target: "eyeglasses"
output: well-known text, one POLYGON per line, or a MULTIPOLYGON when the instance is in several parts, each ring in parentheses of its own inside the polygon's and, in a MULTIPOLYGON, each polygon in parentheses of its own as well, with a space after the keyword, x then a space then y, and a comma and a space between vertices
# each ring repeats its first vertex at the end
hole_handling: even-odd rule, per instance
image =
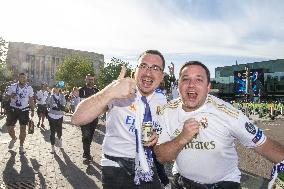
POLYGON ((155 72, 162 72, 163 70, 160 66, 153 64, 155 65, 150 66, 145 63, 140 63, 142 64, 138 65, 138 68, 144 70, 145 70, 149 69, 154 71, 155 72))

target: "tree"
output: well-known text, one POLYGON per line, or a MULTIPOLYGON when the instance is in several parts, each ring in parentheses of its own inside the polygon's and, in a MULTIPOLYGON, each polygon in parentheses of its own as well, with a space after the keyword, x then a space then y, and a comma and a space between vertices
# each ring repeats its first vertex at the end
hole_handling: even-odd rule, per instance
POLYGON ((8 42, 6 42, 0 35, 0 63, 1 65, 5 63, 6 63, 6 59, 8 47, 6 46, 8 46, 8 42))
POLYGON ((8 42, 6 42, 1 36, 0 39, 0 90, 1 94, 2 92, 5 88, 7 84, 8 86, 8 80, 9 82, 12 78, 12 72, 7 66, 6 62, 8 47, 8 42))
POLYGON ((65 88, 69 89, 70 90, 75 86, 83 86, 85 83, 85 76, 88 74, 94 75, 94 70, 90 57, 78 55, 79 54, 73 54, 65 57, 62 63, 58 65, 57 70, 55 74, 55 79, 58 81, 63 80, 65 83, 65 88))
POLYGON ((164 82, 164 86, 168 93, 169 92, 171 91, 171 82, 170 75, 166 73, 164 73, 164 79, 163 77, 164 82))
POLYGON ((99 88, 101 89, 103 88, 114 80, 116 80, 119 75, 121 68, 122 64, 123 65, 127 68, 127 76, 130 77, 132 70, 128 62, 123 61, 117 58, 114 57, 112 58, 110 63, 105 63, 105 65, 100 68, 99 77, 99 78, 97 82, 99 88))

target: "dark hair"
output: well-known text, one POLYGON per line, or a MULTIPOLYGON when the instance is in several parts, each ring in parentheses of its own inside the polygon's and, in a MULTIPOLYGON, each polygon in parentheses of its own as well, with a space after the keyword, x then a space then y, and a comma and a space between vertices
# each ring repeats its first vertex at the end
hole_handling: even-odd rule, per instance
POLYGON ((210 81, 210 72, 208 68, 202 63, 198 61, 187 61, 189 62, 185 62, 180 69, 179 74, 179 78, 181 75, 181 73, 184 68, 192 65, 196 65, 201 66, 205 71, 207 76, 208 84, 210 81))
POLYGON ((23 72, 22 72, 18 74, 18 76, 25 75, 25 76, 27 75, 23 72))
POLYGON ((162 70, 164 71, 165 65, 165 61, 164 57, 161 52, 160 52, 157 50, 147 50, 145 51, 141 54, 140 55, 138 59, 139 60, 143 55, 148 54, 158 55, 162 60, 162 66, 163 66, 162 70))

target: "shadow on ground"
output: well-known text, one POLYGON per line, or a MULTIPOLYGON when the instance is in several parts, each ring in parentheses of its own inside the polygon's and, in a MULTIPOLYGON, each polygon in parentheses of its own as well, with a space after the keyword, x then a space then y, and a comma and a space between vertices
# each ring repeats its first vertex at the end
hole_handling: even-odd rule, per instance
MULTIPOLYGON (((64 149, 61 149, 62 154, 64 159, 63 160, 56 154, 54 154, 54 157, 58 164, 60 168, 62 174, 68 181, 72 186, 74 188, 98 188, 98 187, 95 182, 86 175, 85 172, 84 172, 73 163, 69 157, 65 152, 64 149), (79 187, 78 184, 78 183, 81 183, 79 187), (80 182, 78 182, 78 179, 80 179, 80 182)), ((92 174, 96 175, 97 178, 100 178, 100 173, 99 173, 95 170, 91 168, 90 168, 89 172, 92 172, 92 174)))

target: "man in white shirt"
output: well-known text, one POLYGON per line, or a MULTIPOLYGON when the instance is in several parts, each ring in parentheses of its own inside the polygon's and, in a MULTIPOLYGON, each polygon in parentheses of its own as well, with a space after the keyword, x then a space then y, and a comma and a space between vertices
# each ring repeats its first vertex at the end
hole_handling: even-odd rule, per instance
POLYGON ((275 141, 265 136, 262 130, 255 125, 242 113, 229 104, 218 98, 208 94, 210 90, 210 74, 208 68, 200 62, 196 61, 189 61, 180 68, 178 87, 181 98, 172 101, 162 108, 158 122, 162 128, 158 143, 155 147, 155 151, 157 158, 161 163, 170 162, 175 160, 175 168, 179 175, 173 182, 172 188, 178 188, 182 187, 188 189, 210 188, 239 189, 241 173, 238 167, 238 158, 234 143, 236 138, 245 146, 253 149, 257 152, 273 162, 280 162, 284 157, 284 147, 275 141))
POLYGON ((151 147, 157 142, 157 134, 153 133, 149 141, 143 146, 141 140, 141 126, 144 122, 143 117, 145 106, 150 107, 152 118, 151 124, 158 131, 160 126, 156 122, 157 115, 162 105, 166 103, 166 99, 164 95, 155 91, 163 79, 163 72, 165 65, 165 61, 163 56, 159 51, 153 50, 148 50, 141 54, 138 60, 138 65, 135 71, 135 79, 131 78, 124 78, 126 70, 122 71, 119 79, 115 81, 96 94, 80 102, 71 120, 74 125, 83 125, 89 123, 103 113, 107 111, 106 122, 106 132, 103 144, 103 154, 101 162, 102 168, 102 180, 104 189, 122 188, 129 189, 158 189, 162 188, 161 184, 159 180, 153 163, 151 147), (142 102, 142 97, 145 101, 145 96, 148 103, 142 102))
POLYGON ((9 144, 9 149, 13 148, 15 142, 16 142, 17 138, 15 135, 15 125, 18 120, 19 120, 20 128, 20 136, 19 134, 20 144, 19 151, 21 154, 25 153, 23 145, 26 137, 26 125, 28 124, 29 120, 29 110, 31 110, 31 118, 32 116, 33 118, 34 114, 33 88, 27 84, 27 75, 24 73, 20 73, 18 77, 18 82, 11 85, 8 90, 7 93, 7 98, 11 98, 10 107, 8 108, 7 115, 7 122, 6 122, 9 134, 12 139, 11 140, 9 144))
POLYGON ((47 103, 46 101, 49 95, 46 84, 43 83, 41 86, 41 88, 38 92, 37 90, 36 96, 37 112, 39 120, 38 119, 37 127, 39 127, 41 122, 41 127, 44 128, 45 128, 44 124, 44 120, 47 115, 47 103))

